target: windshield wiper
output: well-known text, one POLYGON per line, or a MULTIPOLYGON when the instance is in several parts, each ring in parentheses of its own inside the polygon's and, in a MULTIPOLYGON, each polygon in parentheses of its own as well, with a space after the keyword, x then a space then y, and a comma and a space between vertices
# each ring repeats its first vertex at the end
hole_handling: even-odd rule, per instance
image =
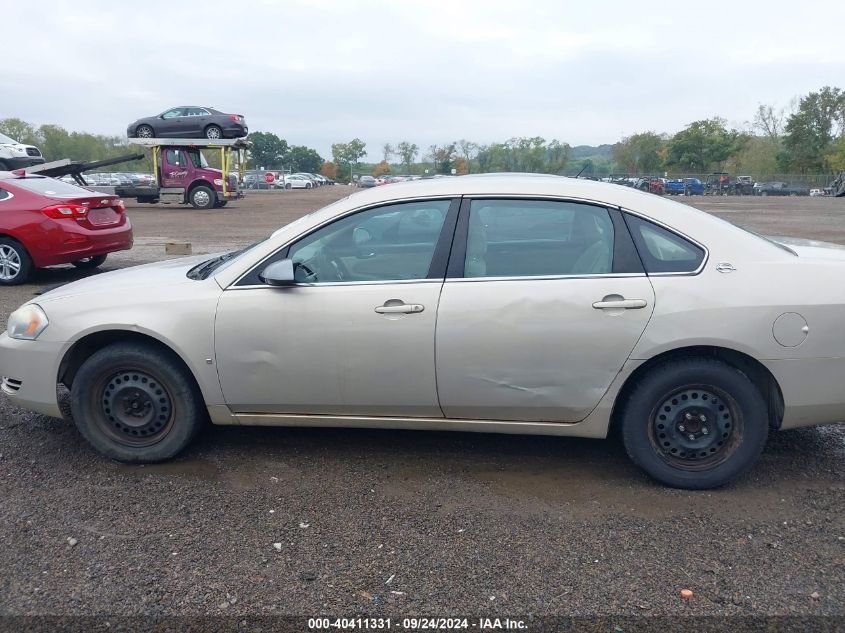
POLYGON ((219 266, 226 261, 240 254, 244 250, 234 251, 215 257, 200 264, 194 267, 188 271, 187 276, 188 278, 196 280, 204 280, 219 266))

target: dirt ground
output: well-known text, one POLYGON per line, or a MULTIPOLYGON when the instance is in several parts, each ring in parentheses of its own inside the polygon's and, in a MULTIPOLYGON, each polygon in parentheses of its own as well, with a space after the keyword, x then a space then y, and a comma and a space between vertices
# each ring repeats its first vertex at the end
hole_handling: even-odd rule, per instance
MULTIPOLYGON (((153 466, 126 466, 101 458, 81 440, 71 423, 21 411, 0 396, 0 615, 318 615, 543 615, 637 617, 824 615, 829 619, 810 620, 813 629, 838 630, 845 612, 845 424, 772 434, 760 462, 747 477, 725 489, 697 493, 671 490, 652 483, 630 464, 619 441, 396 431, 214 427, 175 462, 153 466), (678 598, 683 587, 695 592, 692 601, 678 598)), ((202 212, 178 206, 128 206, 137 239, 135 249, 109 258, 105 270, 165 258, 165 242, 190 242, 195 254, 245 246, 298 216, 350 193, 340 185, 311 191, 253 193, 224 209, 202 212)), ((691 204, 762 233, 814 238, 845 244, 845 199, 775 198, 694 198, 691 204)), ((67 267, 41 271, 33 284, 0 290, 0 319, 45 286, 80 278, 81 272, 67 267)), ((753 621, 733 620, 729 629, 757 628, 753 621)))

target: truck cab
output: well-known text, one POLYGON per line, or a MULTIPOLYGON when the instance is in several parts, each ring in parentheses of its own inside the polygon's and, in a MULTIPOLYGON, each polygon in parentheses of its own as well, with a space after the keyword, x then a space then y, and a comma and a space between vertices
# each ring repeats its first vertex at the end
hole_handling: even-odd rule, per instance
POLYGON ((229 199, 242 197, 238 184, 238 178, 231 174, 224 176, 223 171, 210 167, 200 148, 189 146, 164 146, 160 148, 157 175, 160 187, 159 197, 162 202, 190 203, 194 208, 203 209, 225 206, 229 199))

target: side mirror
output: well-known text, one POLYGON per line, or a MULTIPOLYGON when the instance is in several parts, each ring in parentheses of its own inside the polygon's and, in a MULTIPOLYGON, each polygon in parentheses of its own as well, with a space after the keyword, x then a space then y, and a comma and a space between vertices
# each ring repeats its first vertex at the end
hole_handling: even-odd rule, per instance
POLYGON ((273 286, 288 286, 296 284, 292 259, 284 259, 270 264, 259 274, 259 279, 266 284, 273 286))

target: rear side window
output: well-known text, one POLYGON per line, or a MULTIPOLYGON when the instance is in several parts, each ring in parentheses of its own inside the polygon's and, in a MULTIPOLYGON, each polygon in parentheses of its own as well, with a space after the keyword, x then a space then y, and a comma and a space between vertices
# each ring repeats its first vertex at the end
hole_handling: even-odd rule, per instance
POLYGON ((605 208, 567 202, 531 200, 472 200, 470 209, 464 270, 464 277, 562 276, 571 275, 608 274, 613 271, 614 227, 608 212, 605 208))
POLYGON ((625 214, 625 218, 644 266, 647 273, 683 273, 694 272, 700 268, 705 256, 705 251, 700 247, 686 239, 658 225, 631 214, 625 214))

